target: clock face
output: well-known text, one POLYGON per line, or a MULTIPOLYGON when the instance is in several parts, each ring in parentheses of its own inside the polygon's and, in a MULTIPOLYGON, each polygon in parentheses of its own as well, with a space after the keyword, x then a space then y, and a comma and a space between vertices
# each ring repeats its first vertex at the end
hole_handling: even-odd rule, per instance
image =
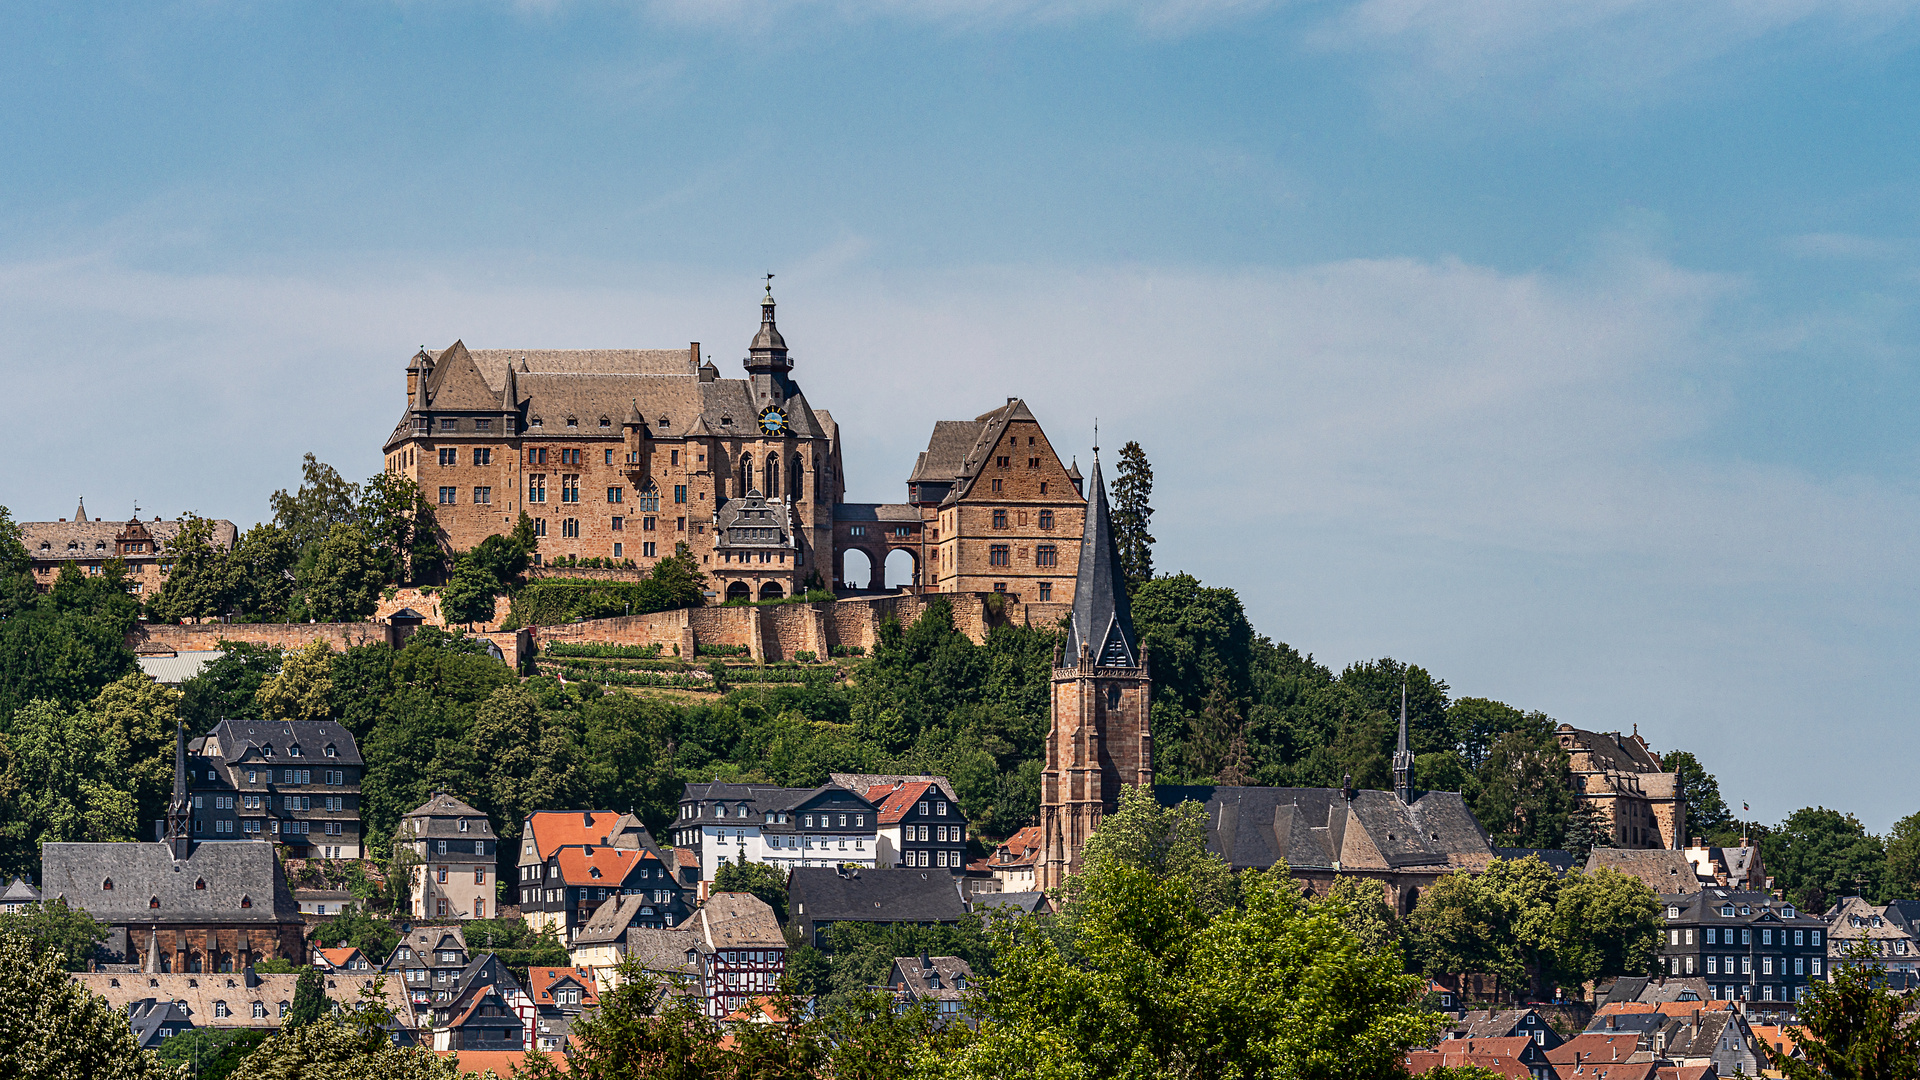
POLYGON ((785 435, 789 429, 789 421, 785 413, 779 407, 769 406, 760 415, 759 423, 763 432, 769 435, 785 435))

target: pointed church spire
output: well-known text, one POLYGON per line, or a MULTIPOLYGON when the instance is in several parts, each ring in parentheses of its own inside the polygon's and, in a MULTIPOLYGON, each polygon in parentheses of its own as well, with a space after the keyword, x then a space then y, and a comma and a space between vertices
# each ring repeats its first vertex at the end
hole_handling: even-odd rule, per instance
POLYGON ((1396 795, 1403 804, 1411 804, 1412 769, 1413 761, 1408 745, 1407 694, 1407 676, 1403 668, 1402 696, 1399 720, 1398 747, 1393 759, 1394 785, 1396 795))
POLYGON ((1070 628, 1066 645, 1066 663, 1077 664, 1084 650, 1090 653, 1095 664, 1105 667, 1140 667, 1137 640, 1132 626, 1125 579, 1112 526, 1098 455, 1092 463, 1091 489, 1081 543, 1070 628))
POLYGON ((191 816, 186 774, 184 723, 176 721, 176 758, 173 791, 166 821, 166 843, 170 847, 174 861, 183 861, 189 856, 191 847, 190 826, 191 816))

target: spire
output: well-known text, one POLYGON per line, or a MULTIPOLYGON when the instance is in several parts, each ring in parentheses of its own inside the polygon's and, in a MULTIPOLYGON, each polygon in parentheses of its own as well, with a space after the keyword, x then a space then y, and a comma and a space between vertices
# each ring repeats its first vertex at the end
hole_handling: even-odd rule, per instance
POLYGON ((76 522, 86 522, 89 520, 84 509, 84 498, 81 497, 73 520, 76 522))
POLYGON ((1091 490, 1081 544, 1071 620, 1065 654, 1068 663, 1078 663, 1083 650, 1090 652, 1096 665, 1111 667, 1140 667, 1138 643, 1131 622, 1125 579, 1111 522, 1098 456, 1092 464, 1091 490))
POLYGON ((771 294, 771 281, 773 276, 770 272, 767 276, 766 292, 761 302, 761 325, 750 346, 750 356, 746 363, 747 370, 756 374, 763 373, 784 372, 790 368, 786 344, 776 325, 775 318, 776 303, 771 294))
POLYGON ((501 408, 503 412, 514 413, 518 411, 518 402, 517 379, 514 367, 511 363, 507 365, 502 395, 501 408))
POLYGON ((1404 668, 1398 736, 1398 747, 1393 759, 1394 785, 1396 797, 1404 804, 1411 804, 1411 792, 1413 759, 1408 746, 1407 689, 1407 677, 1404 668))
POLYGON ((166 822, 166 842, 171 849, 173 858, 177 861, 186 860, 190 851, 190 804, 187 786, 184 723, 176 721, 176 756, 173 791, 166 822))

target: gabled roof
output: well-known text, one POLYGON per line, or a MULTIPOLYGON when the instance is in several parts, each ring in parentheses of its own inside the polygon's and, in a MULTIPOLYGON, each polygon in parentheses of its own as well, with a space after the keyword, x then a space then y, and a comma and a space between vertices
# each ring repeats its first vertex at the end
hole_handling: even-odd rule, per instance
POLYGON ((328 966, 338 969, 345 969, 357 958, 363 959, 358 948, 349 946, 334 948, 317 948, 313 951, 320 956, 328 966))
POLYGON ((1422 866, 1483 870, 1494 856, 1487 837, 1458 793, 1426 792, 1409 805, 1388 791, 1358 790, 1349 801, 1340 789, 1155 785, 1154 796, 1165 807, 1192 800, 1206 805, 1209 848, 1235 867, 1269 867, 1283 860, 1295 868, 1331 868, 1336 861, 1347 867, 1383 869, 1422 866))
POLYGON ((1421 1076, 1438 1067, 1454 1068, 1477 1067, 1514 1080, 1532 1080, 1531 1070, 1514 1057, 1488 1052, 1450 1051, 1451 1041, 1431 1050, 1414 1050, 1406 1055, 1405 1064, 1410 1075, 1421 1076))
POLYGON ((559 847, 574 845, 597 845, 614 846, 614 840, 633 823, 623 824, 624 815, 602 810, 583 811, 540 811, 529 816, 524 834, 536 843, 539 856, 543 861, 550 858, 559 847))
POLYGON ((349 730, 335 721, 242 722, 229 719, 218 724, 207 741, 207 747, 217 746, 220 758, 229 766, 250 756, 272 767, 291 767, 316 768, 341 764, 357 765, 364 764, 356 741, 349 730), (328 745, 335 747, 336 757, 327 757, 324 752, 328 745), (302 752, 296 757, 290 752, 297 746, 302 752), (271 755, 264 753, 267 747, 274 749, 271 755))
POLYGON ((974 976, 971 966, 963 959, 952 956, 917 956, 913 957, 895 957, 889 977, 889 986, 897 991, 904 991, 912 1000, 959 1001, 971 986, 974 976))
POLYGON ((575 948, 620 941, 645 908, 655 903, 647 892, 611 895, 595 909, 587 921, 578 931, 574 940, 575 948))
POLYGON ((104 923, 137 925, 203 923, 270 925, 302 920, 272 846, 263 840, 195 843, 186 859, 176 864, 171 850, 165 843, 45 843, 42 848, 42 892, 49 897, 62 897, 104 923), (113 884, 111 891, 102 887, 109 878, 113 884))
POLYGON ((686 956, 690 952, 697 954, 707 950, 700 936, 689 929, 632 928, 626 931, 624 953, 637 960, 645 970, 684 976, 698 976, 701 972, 701 966, 697 958, 690 960, 686 956))
POLYGON ((451 817, 486 818, 485 813, 455 797, 444 793, 436 793, 424 803, 404 816, 405 818, 422 817, 451 817))
POLYGON ((4 892, 0 892, 0 902, 16 903, 40 901, 41 893, 25 882, 22 877, 15 875, 4 892))
POLYGON ((989 869, 1005 869, 1030 868, 1036 865, 1041 848, 1041 831, 1038 825, 1022 828, 1006 840, 995 852, 986 864, 989 869))
POLYGON ((583 990, 581 1004, 588 1005, 598 1004, 596 984, 591 972, 583 967, 530 967, 528 993, 536 1005, 550 1005, 557 1004, 552 992, 557 988, 574 987, 583 990))
POLYGON ((1638 1034, 1627 1032, 1614 1033, 1590 1031, 1573 1036, 1558 1046, 1547 1051, 1548 1060, 1557 1066, 1564 1065, 1625 1062, 1640 1050, 1638 1034))
POLYGON ((1639 880, 1657 895, 1696 894, 1702 888, 1691 862, 1683 851, 1668 849, 1630 849, 1595 847, 1590 853, 1585 870, 1591 875, 1603 866, 1639 880))
POLYGON ((927 782, 916 782, 898 786, 874 786, 867 791, 866 798, 878 806, 877 822, 882 825, 894 824, 901 821, 917 801, 935 787, 927 782))
POLYGON ((747 948, 784 948, 786 943, 772 908, 759 898, 745 892, 720 892, 711 894, 689 922, 693 930, 708 947, 714 949, 747 948))

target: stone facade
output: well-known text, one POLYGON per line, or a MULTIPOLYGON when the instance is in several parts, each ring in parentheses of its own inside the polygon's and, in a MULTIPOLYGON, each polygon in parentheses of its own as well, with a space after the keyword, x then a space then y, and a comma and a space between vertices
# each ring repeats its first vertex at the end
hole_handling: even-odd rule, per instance
POLYGON ((187 762, 191 809, 191 833, 196 842, 267 840, 293 858, 357 859, 363 857, 360 814, 360 786, 364 765, 351 732, 335 721, 248 722, 223 719, 209 736, 194 740, 187 762))
POLYGON ((1589 732, 1563 724, 1557 731, 1558 742, 1569 755, 1577 799, 1597 807, 1611 828, 1615 848, 1686 848, 1685 805, 1674 773, 1663 772, 1660 760, 1649 748, 1635 728, 1632 734, 1589 732))
POLYGON ((499 916, 495 901, 498 884, 498 840, 485 813, 445 793, 438 793, 403 818, 395 835, 395 854, 410 865, 410 913, 414 918, 451 919, 481 919, 499 916))
POLYGON ((769 292, 742 379, 722 379, 695 342, 684 350, 469 350, 460 341, 438 353, 418 352, 407 369, 408 409, 385 445, 387 471, 415 480, 432 501, 445 545, 457 552, 512 528, 523 510, 532 518, 539 540, 536 562, 572 557, 631 561, 644 570, 685 542, 721 596, 784 597, 829 577, 833 561, 833 509, 843 491, 837 428, 827 411, 811 409, 795 381, 769 292), (752 496, 755 520, 739 519, 752 496))
MULTIPOLYGON (((81 501, 72 520, 20 523, 23 542, 29 554, 31 575, 39 592, 48 592, 62 569, 70 564, 89 576, 102 573, 107 562, 117 558, 126 564, 133 593, 144 598, 158 591, 165 580, 171 561, 165 557, 165 545, 179 534, 183 521, 164 521, 158 517, 144 523, 136 516, 123 523, 89 519, 81 501)), ((232 521, 214 520, 213 544, 230 550, 237 541, 238 532, 232 521)))

